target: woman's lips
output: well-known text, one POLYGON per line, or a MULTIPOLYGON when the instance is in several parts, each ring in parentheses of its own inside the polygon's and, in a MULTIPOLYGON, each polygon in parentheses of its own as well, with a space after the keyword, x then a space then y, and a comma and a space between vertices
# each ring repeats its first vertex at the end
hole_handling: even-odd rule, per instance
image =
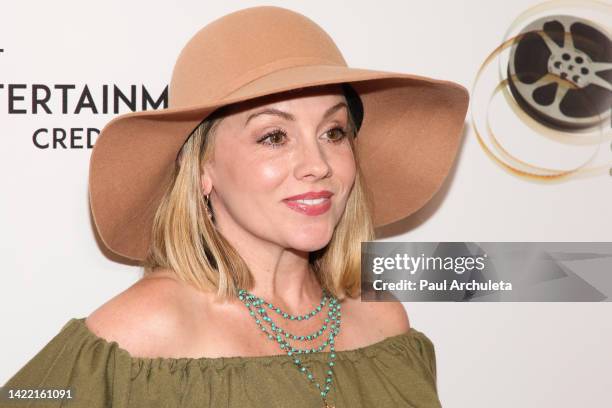
POLYGON ((314 216, 322 214, 326 212, 330 209, 331 205, 331 198, 324 198, 322 202, 318 204, 308 204, 300 202, 296 200, 284 200, 285 204, 290 208, 305 215, 314 216))

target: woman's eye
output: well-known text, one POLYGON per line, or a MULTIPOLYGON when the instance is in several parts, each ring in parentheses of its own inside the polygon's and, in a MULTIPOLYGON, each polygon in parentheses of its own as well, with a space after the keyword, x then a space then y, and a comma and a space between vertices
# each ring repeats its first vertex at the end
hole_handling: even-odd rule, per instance
POLYGON ((331 139, 332 144, 333 143, 338 143, 342 141, 346 137, 347 133, 348 132, 341 127, 336 127, 331 129, 326 133, 336 133, 336 137, 331 139))
MULTIPOLYGON (((266 134, 261 138, 257 142, 264 145, 267 145, 273 148, 276 148, 284 144, 283 139, 288 135, 285 131, 278 129, 270 132, 266 134)), ((342 128, 338 126, 327 131, 326 134, 331 135, 335 134, 335 136, 328 137, 331 143, 340 143, 345 139, 347 135, 347 131, 342 128)))
POLYGON ((258 143, 266 145, 270 145, 271 147, 275 148, 281 145, 281 139, 286 136, 286 132, 282 130, 275 130, 268 133, 261 138, 257 141, 258 143), (269 142, 264 141, 268 139, 272 141, 269 142))

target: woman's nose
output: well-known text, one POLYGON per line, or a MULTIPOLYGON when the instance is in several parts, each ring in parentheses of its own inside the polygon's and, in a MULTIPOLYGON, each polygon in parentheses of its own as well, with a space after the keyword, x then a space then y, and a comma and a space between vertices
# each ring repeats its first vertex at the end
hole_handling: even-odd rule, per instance
POLYGON ((303 140, 298 143, 298 151, 296 154, 296 165, 295 170, 297 178, 310 177, 322 178, 331 174, 331 167, 324 148, 320 144, 316 138, 309 138, 309 140, 303 140))

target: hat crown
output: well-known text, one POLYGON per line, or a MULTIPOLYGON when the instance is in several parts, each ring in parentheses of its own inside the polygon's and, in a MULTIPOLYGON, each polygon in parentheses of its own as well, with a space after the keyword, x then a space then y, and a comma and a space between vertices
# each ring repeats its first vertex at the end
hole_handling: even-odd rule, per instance
POLYGON ((303 15, 281 7, 273 6, 260 6, 240 10, 226 15, 213 21, 198 31, 187 43, 180 53, 174 67, 169 89, 169 108, 194 106, 221 99, 243 85, 266 74, 286 68, 307 65, 347 65, 340 51, 330 36, 316 23, 303 15))

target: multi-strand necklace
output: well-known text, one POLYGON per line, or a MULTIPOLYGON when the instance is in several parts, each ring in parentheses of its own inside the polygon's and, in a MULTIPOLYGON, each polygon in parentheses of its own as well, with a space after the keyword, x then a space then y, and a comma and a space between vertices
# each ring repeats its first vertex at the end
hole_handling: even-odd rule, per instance
POLYGON ((292 359, 294 364, 317 389, 322 397, 325 408, 335 408, 327 403, 327 395, 332 385, 334 361, 336 357, 334 341, 340 330, 341 306, 336 298, 324 290, 320 304, 313 310, 303 315, 294 315, 287 313, 270 303, 240 288, 238 292, 238 298, 245 304, 256 323, 269 340, 277 342, 281 349, 292 359), (267 309, 272 310, 287 320, 294 321, 307 321, 323 310, 327 302, 329 310, 321 328, 309 335, 297 335, 290 333, 272 320, 267 313, 267 309), (301 355, 323 351, 329 344, 330 352, 325 384, 321 384, 316 381, 311 370, 304 366, 300 357, 301 355), (311 348, 296 348, 287 340, 312 341, 323 335, 329 328, 329 338, 319 346, 311 348))

